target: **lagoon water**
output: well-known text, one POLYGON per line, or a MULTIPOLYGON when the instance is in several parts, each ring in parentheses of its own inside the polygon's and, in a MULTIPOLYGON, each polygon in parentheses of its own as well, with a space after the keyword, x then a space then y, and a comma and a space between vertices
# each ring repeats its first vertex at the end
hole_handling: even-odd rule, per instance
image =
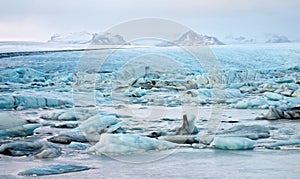
MULTIPOLYGON (((88 166, 93 169, 85 171, 49 176, 45 178, 85 177, 122 178, 180 178, 184 177, 195 178, 297 178, 300 173, 298 166, 300 155, 298 144, 286 149, 282 148, 278 150, 265 149, 266 144, 299 138, 300 126, 299 120, 292 120, 258 121, 254 118, 265 114, 270 106, 289 108, 300 106, 300 44, 268 44, 212 46, 204 51, 210 54, 212 61, 203 61, 196 59, 188 48, 170 47, 143 47, 81 51, 74 50, 47 52, 38 50, 39 44, 32 44, 37 49, 33 52, 19 53, 16 49, 14 54, 4 50, 0 51, 0 113, 24 120, 31 120, 42 125, 35 130, 34 134, 27 137, 1 137, 0 144, 21 140, 46 140, 70 129, 57 128, 52 126, 66 124, 66 119, 79 123, 96 113, 109 116, 117 116, 120 121, 126 121, 123 128, 126 132, 145 136, 154 131, 172 133, 173 128, 181 126, 182 115, 186 113, 197 113, 195 123, 201 133, 212 128, 219 131, 224 131, 236 125, 258 125, 267 127, 270 132, 269 138, 258 138, 254 149, 243 151, 214 149, 208 146, 204 149, 184 147, 169 151, 152 151, 144 153, 108 157, 88 154, 83 150, 76 150, 64 144, 58 144, 62 149, 62 156, 52 159, 38 159, 32 156, 26 157, 16 157, 0 155, 0 178, 19 178, 18 173, 32 167, 54 164, 76 164, 88 166), (152 84, 151 88, 132 85, 136 79, 139 84, 143 84, 146 66, 149 66, 148 74, 152 84), (53 115, 68 111, 62 121, 53 115), (217 121, 210 127, 208 121, 217 121), (151 73, 159 75, 157 80, 151 73), (76 112, 77 116, 72 116, 72 110, 76 112), (48 114, 47 119, 41 117, 48 114), (77 117, 80 112, 81 118, 77 117)), ((94 144, 88 141, 89 146, 94 144)))

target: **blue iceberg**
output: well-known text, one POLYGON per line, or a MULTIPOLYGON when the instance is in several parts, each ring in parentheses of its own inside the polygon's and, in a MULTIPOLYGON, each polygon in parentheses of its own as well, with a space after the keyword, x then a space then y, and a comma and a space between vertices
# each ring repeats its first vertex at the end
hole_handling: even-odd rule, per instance
POLYGON ((219 149, 228 150, 246 150, 253 149, 255 144, 255 141, 245 137, 234 137, 220 136, 216 136, 211 144, 211 146, 212 146, 219 149))

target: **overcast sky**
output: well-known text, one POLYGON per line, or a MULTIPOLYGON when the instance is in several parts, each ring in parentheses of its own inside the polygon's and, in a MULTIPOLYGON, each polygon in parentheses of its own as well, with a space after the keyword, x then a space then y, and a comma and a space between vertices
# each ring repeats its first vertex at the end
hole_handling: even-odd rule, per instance
POLYGON ((52 34, 82 31, 95 32, 102 32, 111 27, 122 22, 140 18, 152 17, 169 19, 188 26, 193 29, 202 34, 206 34, 215 36, 221 39, 229 35, 237 36, 241 35, 249 37, 261 37, 269 33, 286 35, 292 40, 300 39, 300 0, 0 0, 0 40, 22 40, 47 41, 52 34))

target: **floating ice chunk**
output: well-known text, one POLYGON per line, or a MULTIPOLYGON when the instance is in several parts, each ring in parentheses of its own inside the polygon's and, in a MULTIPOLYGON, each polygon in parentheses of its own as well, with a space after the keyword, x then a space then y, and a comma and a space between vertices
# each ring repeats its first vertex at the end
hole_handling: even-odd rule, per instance
POLYGON ((190 77, 187 77, 185 82, 184 85, 186 88, 187 89, 198 89, 198 86, 195 80, 190 77))
POLYGON ((49 98, 45 96, 22 95, 18 94, 12 94, 10 95, 1 95, 0 98, 0 109, 5 109, 16 108, 20 109, 29 108, 35 108, 49 106, 47 107, 52 107, 64 105, 72 104, 72 102, 68 100, 59 99, 49 98))
POLYGON ((22 137, 26 136, 33 135, 35 129, 41 126, 40 124, 25 124, 23 125, 14 127, 6 129, 4 129, 0 130, 0 137, 22 137))
POLYGON ((142 90, 140 86, 139 88, 138 88, 131 92, 129 92, 128 96, 133 97, 141 97, 146 95, 147 90, 143 89, 142 90))
POLYGON ((70 148, 72 148, 80 150, 85 150, 89 145, 84 143, 78 142, 72 142, 67 146, 70 148))
POLYGON ((245 109, 249 108, 249 103, 246 101, 238 101, 234 106, 235 108, 240 109, 245 109))
POLYGON ((157 139, 162 140, 164 140, 175 143, 180 144, 188 144, 199 143, 199 142, 196 135, 170 135, 168 136, 161 136, 157 139))
POLYGON ((59 128, 72 129, 78 127, 78 123, 76 122, 64 122, 66 123, 52 124, 51 123, 51 127, 54 128, 59 128))
POLYGON ((22 96, 15 96, 16 102, 19 105, 17 106, 21 106, 25 108, 33 108, 42 107, 46 106, 46 102, 45 98, 34 96, 24 96, 20 95, 22 96))
POLYGON ((228 150, 244 150, 253 149, 256 142, 248 138, 242 137, 234 137, 216 136, 211 144, 211 146, 215 147, 219 149, 228 150))
POLYGON ((59 136, 54 136, 48 139, 47 140, 53 143, 68 144, 69 144, 73 141, 80 142, 87 142, 86 138, 83 135, 79 130, 74 130, 64 133, 57 135, 59 136))
POLYGON ((208 79, 205 75, 201 74, 200 74, 196 76, 196 82, 198 86, 201 86, 209 84, 209 80, 208 79))
POLYGON ((100 138, 100 135, 107 132, 115 132, 119 130, 123 124, 123 122, 119 122, 119 120, 115 117, 117 116, 106 116, 96 115, 92 117, 91 117, 86 120, 76 128, 64 133, 60 134, 60 135, 49 138, 48 140, 55 143, 59 143, 68 144, 72 142, 72 141, 81 142, 98 142, 100 138))
POLYGON ((186 97, 192 97, 193 98, 199 96, 199 94, 198 90, 192 89, 190 90, 188 90, 184 92, 183 96, 186 97))
POLYGON ((240 89, 241 92, 244 93, 251 93, 255 91, 256 89, 257 91, 257 88, 253 86, 242 86, 240 89))
POLYGON ((66 104, 71 104, 71 102, 66 101, 59 99, 49 98, 44 99, 46 100, 46 106, 51 107, 60 106, 66 104))
POLYGON ((279 93, 284 96, 289 97, 291 97, 294 91, 292 90, 280 90, 279 93))
POLYGON ((205 89, 200 89, 198 90, 200 97, 216 99, 236 98, 240 98, 244 96, 239 89, 228 89, 224 90, 216 88, 211 89, 207 89, 203 88, 205 89))
POLYGON ((275 80, 275 82, 280 84, 287 83, 292 83, 294 80, 291 78, 280 78, 282 79, 275 80))
POLYGON ((14 69, 6 69, 1 71, 0 74, 2 77, 2 81, 5 82, 11 82, 24 83, 36 81, 35 82, 41 81, 45 81, 46 79, 46 75, 41 72, 38 71, 30 68, 16 68, 14 69))
POLYGON ((271 92, 265 92, 264 95, 268 100, 278 101, 284 98, 283 97, 283 96, 279 94, 271 92))
POLYGON ((266 99, 265 99, 261 97, 257 97, 252 99, 247 99, 240 101, 237 102, 234 106, 235 108, 240 109, 257 108, 264 108, 269 105, 266 99))
POLYGON ((290 83, 288 84, 284 84, 280 85, 280 89, 291 90, 295 91, 299 89, 299 85, 294 83, 290 83))
POLYGON ((86 170, 90 169, 89 167, 85 166, 76 165, 64 164, 59 164, 57 165, 53 165, 38 167, 34 167, 19 173, 18 174, 18 175, 27 176, 35 176, 50 175, 66 173, 73 172, 77 172, 86 170))
POLYGON ((32 135, 35 129, 41 126, 39 125, 41 124, 30 124, 25 120, 17 118, 8 114, 1 114, 0 117, 0 137, 22 137, 30 135, 32 135))
POLYGON ((196 134, 198 133, 198 129, 195 125, 194 123, 196 118, 196 116, 194 115, 187 116, 186 114, 184 115, 183 116, 183 121, 182 126, 176 129, 176 134, 179 135, 185 135, 196 134))
POLYGON ((217 134, 229 136, 240 137, 246 137, 252 139, 266 138, 270 137, 270 133, 269 128, 261 125, 237 125, 233 127, 224 131, 218 132, 217 134))
POLYGON ((15 99, 10 95, 0 95, 0 109, 11 108, 15 107, 15 99))
POLYGON ((44 114, 40 117, 43 119, 50 120, 58 120, 58 117, 64 112, 54 112, 50 113, 44 114))
POLYGON ((282 134, 285 135, 291 135, 295 134, 295 133, 294 129, 290 128, 282 128, 278 131, 282 134))
POLYGON ((268 101, 265 99, 261 97, 257 97, 248 101, 250 102, 248 104, 250 108, 256 108, 254 107, 263 108, 263 106, 268 105, 268 101))
POLYGON ((39 96, 32 96, 16 95, 18 96, 14 96, 15 100, 15 102, 16 106, 24 108, 35 108, 48 106, 49 107, 61 106, 62 105, 71 104, 71 102, 67 100, 56 99, 39 96))
POLYGON ((244 83, 230 83, 232 84, 227 84, 226 87, 228 88, 235 89, 239 89, 245 85, 244 83))
POLYGON ((240 98, 244 96, 239 89, 226 89, 226 98, 240 98))
POLYGON ((281 86, 279 84, 272 82, 269 82, 265 83, 259 86, 262 88, 266 89, 268 91, 273 91, 279 88, 281 86))
POLYGON ((0 146, 0 153, 5 155, 16 156, 33 155, 38 158, 52 158, 60 156, 61 153, 61 149, 56 145, 52 143, 48 142, 42 142, 38 141, 30 142, 19 141, 15 141, 13 142, 7 143, 0 146))
POLYGON ((292 95, 294 97, 300 98, 300 89, 299 89, 295 91, 294 91, 292 95))
POLYGON ((167 141, 154 139, 153 138, 145 137, 134 134, 112 134, 106 133, 101 135, 100 141, 90 148, 88 150, 89 152, 93 152, 97 154, 106 154, 110 155, 119 154, 123 154, 135 152, 141 152, 151 150, 162 150, 171 149, 176 147, 176 144, 167 141))
POLYGON ((266 145, 265 147, 269 149, 281 149, 287 146, 295 146, 295 145, 299 146, 300 144, 300 139, 290 139, 292 140, 284 141, 276 142, 272 144, 266 145))
POLYGON ((102 134, 108 132, 113 132, 120 128, 123 124, 122 122, 118 122, 120 121, 114 116, 103 116, 98 115, 91 117, 82 123, 79 127, 80 130, 88 141, 99 141, 101 133, 102 134))
POLYGON ((293 136, 292 139, 299 139, 300 141, 300 131, 299 133, 293 136))
POLYGON ((290 109, 285 109, 283 108, 270 106, 269 109, 268 113, 262 117, 258 117, 255 119, 260 120, 264 120, 264 119, 268 120, 285 119, 300 119, 300 107, 294 107, 290 109))
POLYGON ((77 119, 76 116, 76 115, 75 111, 69 111, 65 112, 58 116, 58 120, 71 121, 73 121, 77 119))
POLYGON ((20 126, 28 123, 27 122, 26 120, 23 120, 14 116, 13 116, 8 113, 0 113, 0 130, 1 130, 13 127, 20 126))
POLYGON ((210 89, 202 88, 198 90, 200 97, 207 98, 211 98, 211 93, 210 89))

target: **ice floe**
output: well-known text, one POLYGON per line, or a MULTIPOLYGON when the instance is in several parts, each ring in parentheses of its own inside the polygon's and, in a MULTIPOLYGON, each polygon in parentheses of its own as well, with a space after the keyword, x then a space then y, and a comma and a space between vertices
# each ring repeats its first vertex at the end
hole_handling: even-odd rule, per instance
POLYGON ((40 124, 36 123, 31 123, 22 118, 18 118, 7 113, 2 113, 4 114, 0 114, 0 137, 23 137, 31 135, 33 135, 35 129, 41 126, 40 124))
POLYGON ((242 137, 240 137, 216 136, 211 144, 211 146, 215 147, 216 148, 226 150, 244 150, 253 149, 256 142, 248 138, 242 137))
POLYGON ((7 143, 0 146, 0 153, 5 155, 16 156, 34 156, 37 158, 52 158, 59 157, 61 154, 61 148, 54 144, 49 142, 39 141, 12 141, 14 142, 7 143))
POLYGON ((176 144, 167 141, 154 139, 152 138, 142 136, 135 134, 112 134, 106 133, 101 135, 100 141, 87 150, 91 152, 98 154, 116 155, 121 154, 125 154, 137 152, 142 152, 152 150, 162 150, 171 149, 176 147, 176 144))
POLYGON ((66 173, 73 172, 77 172, 87 170, 91 169, 90 168, 90 167, 78 165, 68 164, 59 164, 55 165, 51 165, 45 166, 34 167, 18 173, 18 175, 25 176, 37 176, 50 175, 66 173))
POLYGON ((270 130, 268 127, 260 125, 247 125, 239 124, 241 125, 237 125, 231 128, 217 133, 218 135, 227 136, 242 137, 246 137, 250 139, 253 139, 266 138, 270 137, 270 130))

